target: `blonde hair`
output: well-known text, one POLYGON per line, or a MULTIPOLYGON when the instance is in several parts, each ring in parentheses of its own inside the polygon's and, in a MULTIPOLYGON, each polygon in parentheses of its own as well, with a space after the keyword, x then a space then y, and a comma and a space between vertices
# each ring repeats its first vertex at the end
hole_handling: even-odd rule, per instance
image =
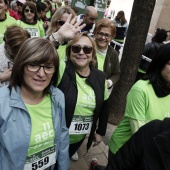
POLYGON ((66 6, 61 6, 63 7, 58 8, 52 17, 51 22, 48 29, 46 33, 48 35, 50 35, 55 32, 58 31, 57 22, 59 20, 60 20, 64 13, 72 14, 72 18, 73 18, 77 15, 75 13, 70 7, 66 6))

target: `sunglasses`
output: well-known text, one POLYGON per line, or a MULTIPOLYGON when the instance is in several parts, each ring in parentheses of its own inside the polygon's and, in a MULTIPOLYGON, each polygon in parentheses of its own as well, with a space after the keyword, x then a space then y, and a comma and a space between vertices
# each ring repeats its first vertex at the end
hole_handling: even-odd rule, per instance
POLYGON ((57 23, 60 27, 61 26, 65 24, 65 22, 60 20, 58 20, 57 23))
POLYGON ((82 47, 79 45, 73 45, 71 46, 72 52, 77 53, 78 53, 82 50, 80 49, 83 49, 83 51, 85 54, 89 54, 93 51, 93 47, 89 46, 86 46, 86 45, 82 47))
POLYGON ((36 12, 32 9, 26 9, 24 10, 27 14, 29 12, 34 13, 36 12))

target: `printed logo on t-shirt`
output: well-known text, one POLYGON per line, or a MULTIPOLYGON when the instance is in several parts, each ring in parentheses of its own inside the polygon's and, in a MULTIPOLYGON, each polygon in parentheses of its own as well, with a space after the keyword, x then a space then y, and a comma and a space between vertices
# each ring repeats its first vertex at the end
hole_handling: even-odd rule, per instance
POLYGON ((32 37, 39 37, 38 32, 38 28, 25 28, 30 34, 32 39, 32 37))

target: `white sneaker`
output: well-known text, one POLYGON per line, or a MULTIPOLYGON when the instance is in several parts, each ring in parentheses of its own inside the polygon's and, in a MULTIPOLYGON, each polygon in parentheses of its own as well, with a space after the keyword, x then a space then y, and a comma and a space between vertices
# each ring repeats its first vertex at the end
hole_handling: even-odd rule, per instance
POLYGON ((77 161, 78 159, 78 153, 76 151, 75 154, 70 158, 74 161, 77 161))

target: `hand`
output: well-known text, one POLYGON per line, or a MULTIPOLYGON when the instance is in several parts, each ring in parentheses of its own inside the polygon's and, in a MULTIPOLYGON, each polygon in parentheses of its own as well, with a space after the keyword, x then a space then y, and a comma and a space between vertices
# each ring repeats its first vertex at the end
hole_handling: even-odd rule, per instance
POLYGON ((93 146, 95 146, 99 145, 102 140, 103 137, 100 135, 96 133, 95 136, 95 137, 93 141, 94 142, 93 146))
POLYGON ((0 81, 6 81, 10 79, 12 71, 12 68, 8 68, 10 69, 7 69, 3 72, 0 74, 0 81))
POLYGON ((111 87, 110 86, 110 84, 108 80, 106 80, 107 82, 107 88, 111 87))
POLYGON ((78 23, 77 21, 77 17, 74 17, 71 21, 72 14, 70 14, 65 23, 58 31, 58 33, 60 37, 57 37, 61 39, 62 37, 62 41, 65 41, 73 39, 77 34, 81 32, 81 31, 86 25, 87 24, 82 24, 82 25, 80 24, 84 21, 81 19, 78 23))

